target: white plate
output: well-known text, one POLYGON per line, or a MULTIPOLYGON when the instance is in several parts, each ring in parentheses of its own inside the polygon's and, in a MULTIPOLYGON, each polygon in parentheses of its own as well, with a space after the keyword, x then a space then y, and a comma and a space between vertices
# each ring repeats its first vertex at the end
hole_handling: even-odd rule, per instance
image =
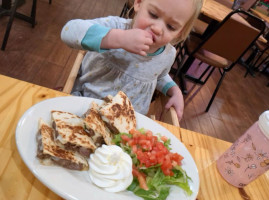
MULTIPOLYGON (((89 107, 90 103, 94 101, 101 104, 102 101, 95 99, 83 97, 58 97, 43 101, 33 106, 25 112, 18 123, 16 130, 16 145, 23 160, 33 174, 44 184, 50 189, 65 199, 76 200, 99 200, 103 199, 110 200, 143 199, 128 191, 117 193, 110 193, 103 190, 92 184, 86 172, 68 170, 64 168, 56 166, 44 166, 40 164, 36 157, 37 144, 36 143, 36 136, 38 129, 38 122, 39 118, 43 118, 46 122, 51 123, 50 110, 58 110, 70 112, 80 116, 85 113, 89 107)), ((171 145, 172 151, 181 154, 184 158, 182 167, 187 171, 187 173, 191 178, 190 186, 193 193, 191 196, 187 196, 182 189, 173 186, 170 191, 171 191, 167 199, 169 200, 180 199, 185 199, 194 200, 198 194, 199 186, 199 177, 196 165, 191 155, 182 143, 171 133, 166 129, 152 120, 136 112, 137 124, 137 128, 145 128, 150 130, 154 133, 160 133, 171 139, 171 145)))

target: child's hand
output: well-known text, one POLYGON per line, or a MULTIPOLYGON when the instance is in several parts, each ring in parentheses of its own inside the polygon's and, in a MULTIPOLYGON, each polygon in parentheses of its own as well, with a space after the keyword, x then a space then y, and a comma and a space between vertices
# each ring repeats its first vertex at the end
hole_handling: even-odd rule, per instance
POLYGON ((166 102, 165 109, 169 109, 172 105, 174 107, 177 114, 177 116, 179 120, 180 121, 183 115, 184 103, 183 97, 181 92, 179 88, 176 86, 174 86, 170 88, 167 93, 170 97, 171 96, 167 103, 166 102))
POLYGON ((147 55, 147 51, 150 49, 150 45, 154 44, 153 43, 153 39, 152 36, 149 32, 139 29, 128 29, 130 30, 126 30, 125 37, 126 38, 123 38, 122 48, 129 52, 138 54, 140 55, 145 56, 147 55))
POLYGON ((149 46, 153 44, 153 40, 152 35, 148 32, 141 29, 131 29, 127 30, 115 29, 111 29, 106 36, 102 39, 101 46, 102 49, 114 49, 121 48, 132 53, 138 54, 143 56, 147 56, 147 52, 150 48, 151 47, 149 46))

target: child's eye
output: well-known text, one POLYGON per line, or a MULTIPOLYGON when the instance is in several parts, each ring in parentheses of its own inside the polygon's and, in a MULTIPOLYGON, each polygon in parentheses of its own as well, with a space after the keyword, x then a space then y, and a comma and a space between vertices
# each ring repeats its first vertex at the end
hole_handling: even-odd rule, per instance
POLYGON ((152 18, 157 19, 159 17, 157 15, 152 12, 149 11, 149 14, 152 18))
POLYGON ((167 24, 167 28, 172 31, 175 31, 177 29, 175 27, 169 24, 167 24))

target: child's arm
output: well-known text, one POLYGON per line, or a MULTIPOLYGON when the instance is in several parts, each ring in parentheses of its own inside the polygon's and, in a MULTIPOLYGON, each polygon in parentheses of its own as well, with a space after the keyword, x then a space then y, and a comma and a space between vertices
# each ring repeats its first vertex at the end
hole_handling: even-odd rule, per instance
POLYGON ((149 50, 149 46, 153 43, 152 36, 149 32, 139 29, 131 29, 127 30, 115 29, 111 29, 102 40, 101 44, 101 48, 104 49, 114 49, 121 48, 132 53, 135 53, 144 56, 148 55, 146 54, 147 50, 149 50))
POLYGON ((153 43, 152 39, 152 35, 146 31, 138 29, 128 29, 127 20, 119 17, 108 16, 110 17, 92 19, 94 20, 84 20, 78 19, 69 21, 63 28, 61 33, 61 37, 62 41, 72 48, 81 49, 92 51, 102 52, 111 49, 122 48, 130 52, 142 55, 146 55, 146 51, 149 49, 149 45, 153 43))

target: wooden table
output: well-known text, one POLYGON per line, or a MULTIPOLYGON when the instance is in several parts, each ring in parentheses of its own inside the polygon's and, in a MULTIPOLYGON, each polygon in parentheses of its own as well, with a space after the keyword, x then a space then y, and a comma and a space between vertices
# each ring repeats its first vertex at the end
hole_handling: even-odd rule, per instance
POLYGON ((216 1, 212 0, 204 0, 203 5, 201 10, 201 14, 205 15, 206 16, 219 22, 223 20, 231 11, 234 11, 230 8, 229 8, 222 4, 216 1))
MULTIPOLYGON (((229 13, 233 11, 233 9, 226 6, 225 5, 218 2, 214 0, 204 0, 203 5, 201 10, 201 14, 205 15, 206 16, 219 22, 221 22, 229 13)), ((243 18, 238 15, 236 15, 236 19, 237 19, 243 22, 244 24, 245 20, 243 18)))
MULTIPOLYGON (((201 10, 201 14, 202 18, 209 22, 210 20, 210 27, 207 28, 210 30, 206 30, 206 34, 211 31, 211 27, 215 27, 217 23, 221 22, 229 13, 233 11, 232 9, 214 0, 204 0, 203 5, 201 10)), ((239 15, 237 14, 232 17, 235 18, 237 20, 250 26, 250 24, 244 19, 239 15)), ((262 42, 265 43, 268 41, 262 36, 260 36, 258 40, 262 42)))
POLYGON ((267 16, 260 12, 254 9, 250 9, 252 13, 256 15, 268 23, 269 23, 269 16, 267 16))
MULTIPOLYGON (((25 111, 33 105, 43 100, 55 97, 63 96, 67 96, 68 94, 46 88, 36 85, 0 75, 0 158, 1 162, 0 167, 0 199, 15 200, 37 200, 41 199, 54 200, 62 199, 46 187, 30 172, 22 160, 17 150, 15 140, 15 130, 18 121, 25 111)), ((232 186, 222 179, 216 168, 216 160, 231 144, 227 142, 200 134, 195 132, 159 122, 159 123, 165 127, 179 139, 183 142, 193 157, 198 167, 200 179, 200 188, 197 200, 224 200, 222 199, 237 200, 244 199, 240 194, 240 190, 232 186)), ((266 174, 261 176, 256 180, 244 188, 246 195, 252 200, 269 200, 269 171, 266 174)))

